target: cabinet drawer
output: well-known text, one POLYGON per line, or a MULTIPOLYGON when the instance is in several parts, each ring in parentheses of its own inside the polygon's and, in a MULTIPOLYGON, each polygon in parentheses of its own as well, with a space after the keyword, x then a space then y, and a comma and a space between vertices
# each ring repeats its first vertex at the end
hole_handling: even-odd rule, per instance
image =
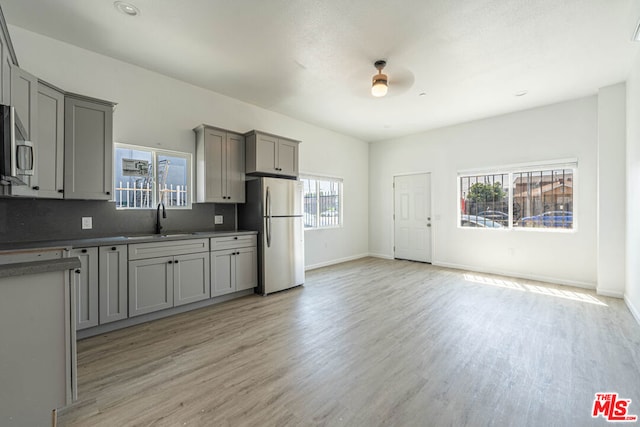
POLYGON ((255 247, 257 244, 257 237, 254 233, 254 235, 248 235, 230 236, 211 238, 211 251, 247 247, 255 247))
POLYGON ((129 244, 129 252, 128 259, 131 260, 145 259, 157 257, 179 255, 209 251, 209 243, 208 239, 194 239, 190 240, 185 240, 158 242, 129 244))

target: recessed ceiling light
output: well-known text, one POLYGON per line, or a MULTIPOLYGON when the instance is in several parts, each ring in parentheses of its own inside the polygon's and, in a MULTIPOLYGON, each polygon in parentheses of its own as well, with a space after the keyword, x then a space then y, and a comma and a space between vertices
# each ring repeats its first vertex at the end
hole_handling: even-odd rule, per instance
POLYGON ((528 94, 528 91, 526 90, 521 90, 523 91, 519 91, 514 94, 516 97, 520 97, 524 96, 528 94))
POLYGON ((640 41, 640 20, 639 20, 634 33, 632 40, 635 41, 640 41))
POLYGON ((123 1, 115 1, 114 3, 114 7, 120 12, 126 15, 131 16, 136 16, 140 14, 140 12, 138 8, 134 5, 130 3, 123 1))
POLYGON ((426 92, 420 92, 418 96, 422 97, 426 96, 426 92))

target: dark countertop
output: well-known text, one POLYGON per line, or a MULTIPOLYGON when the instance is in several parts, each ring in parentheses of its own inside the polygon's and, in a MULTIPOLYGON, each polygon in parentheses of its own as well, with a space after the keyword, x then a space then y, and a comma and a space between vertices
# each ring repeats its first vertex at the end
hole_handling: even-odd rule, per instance
POLYGON ((22 242, 14 242, 0 243, 0 251, 8 251, 32 249, 63 248, 79 248, 97 246, 103 246, 119 244, 125 244, 181 240, 243 235, 257 234, 257 231, 237 230, 235 231, 213 231, 191 232, 170 232, 160 235, 148 234, 124 236, 95 237, 80 239, 22 242))
POLYGON ((79 258, 74 257, 19 263, 0 265, 0 278, 12 277, 25 275, 45 273, 80 268, 81 264, 79 258))

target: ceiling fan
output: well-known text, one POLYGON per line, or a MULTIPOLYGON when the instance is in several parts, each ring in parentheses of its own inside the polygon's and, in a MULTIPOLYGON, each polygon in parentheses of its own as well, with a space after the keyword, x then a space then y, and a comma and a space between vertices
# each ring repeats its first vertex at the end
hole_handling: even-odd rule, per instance
POLYGON ((406 69, 400 69, 396 68, 393 72, 393 79, 389 79, 388 75, 382 72, 387 65, 387 61, 381 59, 374 62, 374 67, 377 69, 378 73, 374 75, 372 79, 371 94, 375 97, 384 97, 387 93, 391 84, 392 88, 392 93, 399 94, 409 90, 413 85, 415 79, 413 73, 406 69))

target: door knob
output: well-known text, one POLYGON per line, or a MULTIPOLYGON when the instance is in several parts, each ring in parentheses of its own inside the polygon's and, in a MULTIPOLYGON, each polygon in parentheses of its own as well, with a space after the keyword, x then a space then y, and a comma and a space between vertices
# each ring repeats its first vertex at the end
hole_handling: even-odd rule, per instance
POLYGON ((431 224, 429 223, 428 222, 427 227, 431 227, 431 224))

